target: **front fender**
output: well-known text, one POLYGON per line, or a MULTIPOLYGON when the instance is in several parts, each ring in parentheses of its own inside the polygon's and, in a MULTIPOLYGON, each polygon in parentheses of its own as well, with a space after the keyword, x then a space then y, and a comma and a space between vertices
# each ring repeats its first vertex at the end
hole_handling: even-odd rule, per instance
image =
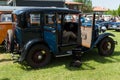
POLYGON ((93 43, 92 48, 96 46, 100 41, 106 37, 110 36, 115 37, 115 35, 111 33, 102 33, 104 34, 100 34, 95 42, 93 43))
MULTIPOLYGON (((21 55, 18 61, 23 61, 25 58, 27 54, 31 47, 35 44, 42 43, 46 43, 41 40, 39 39, 34 39, 29 41, 24 45, 24 46, 21 51, 21 55)), ((46 45, 47 45, 48 44, 46 44, 46 45)))

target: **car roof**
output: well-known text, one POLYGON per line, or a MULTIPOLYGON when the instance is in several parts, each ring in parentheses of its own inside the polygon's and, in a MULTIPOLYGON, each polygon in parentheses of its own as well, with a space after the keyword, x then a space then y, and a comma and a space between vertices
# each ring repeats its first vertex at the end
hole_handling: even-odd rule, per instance
POLYGON ((47 13, 52 12, 50 13, 54 12, 61 13, 67 13, 65 14, 69 13, 74 14, 82 13, 80 11, 76 10, 74 10, 66 8, 62 8, 50 7, 27 7, 19 9, 13 11, 14 14, 19 15, 26 13, 33 12, 43 12, 47 13))
POLYGON ((23 7, 11 6, 0 6, 0 11, 12 11, 18 9, 25 8, 23 7))

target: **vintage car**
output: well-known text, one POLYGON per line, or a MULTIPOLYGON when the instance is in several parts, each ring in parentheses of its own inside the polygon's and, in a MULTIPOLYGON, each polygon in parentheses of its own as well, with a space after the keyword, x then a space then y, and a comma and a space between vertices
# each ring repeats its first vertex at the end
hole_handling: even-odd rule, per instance
POLYGON ((13 17, 13 31, 12 35, 14 36, 10 37, 8 36, 8 43, 10 39, 9 38, 11 38, 11 44, 8 46, 11 52, 15 53, 15 52, 19 54, 18 62, 23 63, 24 61, 26 62, 28 66, 30 66, 34 68, 44 67, 45 66, 51 61, 52 57, 52 56, 59 57, 70 55, 76 53, 83 53, 93 48, 98 48, 98 53, 103 56, 108 56, 114 54, 115 42, 111 37, 108 36, 113 36, 114 38, 114 34, 108 33, 100 33, 99 35, 99 30, 96 26, 95 28, 95 13, 93 16, 93 24, 90 26, 82 26, 80 21, 74 22, 69 22, 65 20, 66 16, 71 15, 75 15, 80 18, 81 14, 81 12, 76 10, 73 10, 65 8, 60 8, 48 7, 50 8, 44 7, 38 8, 25 8, 18 10, 13 11, 12 15, 13 17))
POLYGON ((7 34, 7 30, 10 29, 12 29, 12 23, 11 12, 13 11, 8 10, 10 11, 4 10, 5 11, 1 10, 0 11, 0 44, 4 44, 4 41, 7 34))
POLYGON ((109 30, 114 30, 117 26, 117 22, 109 22, 108 27, 109 30))
POLYGON ((107 21, 103 21, 105 22, 98 23, 101 27, 104 26, 107 28, 105 29, 110 29, 108 28, 111 22, 107 21))
MULTIPOLYGON (((0 6, 0 44, 4 45, 5 43, 6 45, 6 39, 7 35, 11 36, 12 28, 12 16, 11 15, 13 14, 11 14, 13 10, 20 8, 21 7, 16 7, 4 6, 0 6)), ((6 49, 8 48, 6 47, 7 45, 3 46, 7 48, 6 49)), ((10 39, 10 41, 11 41, 11 40, 10 39)), ((8 46, 9 46, 10 45, 8 45, 8 46)))
POLYGON ((115 29, 114 27, 115 31, 119 31, 120 33, 120 22, 116 22, 115 29))

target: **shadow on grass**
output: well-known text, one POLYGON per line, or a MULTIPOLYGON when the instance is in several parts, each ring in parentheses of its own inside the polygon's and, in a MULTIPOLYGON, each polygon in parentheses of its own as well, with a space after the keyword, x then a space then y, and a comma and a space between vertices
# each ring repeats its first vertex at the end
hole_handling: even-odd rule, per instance
POLYGON ((67 66, 68 69, 72 71, 77 70, 95 70, 95 66, 91 66, 90 63, 86 63, 91 60, 92 60, 96 62, 104 64, 109 63, 113 63, 120 62, 120 59, 118 58, 116 58, 116 56, 120 56, 120 51, 117 52, 116 50, 113 55, 107 57, 101 56, 99 55, 96 49, 94 49, 90 51, 85 53, 84 54, 82 58, 83 64, 80 68, 73 68, 69 66, 67 66))
POLYGON ((14 61, 12 59, 0 59, 0 62, 5 62, 14 61))
POLYGON ((0 55, 2 53, 6 53, 4 48, 3 45, 0 45, 0 55))
MULTIPOLYGON (((97 50, 95 49, 90 51, 86 53, 85 52, 82 58, 83 64, 82 66, 78 68, 75 67, 71 67, 69 66, 71 61, 72 61, 72 56, 63 57, 57 58, 53 58, 50 64, 45 67, 41 68, 38 68, 40 69, 44 69, 51 68, 55 67, 62 66, 62 65, 66 67, 65 68, 71 71, 82 70, 95 70, 95 66, 91 66, 89 62, 87 61, 94 60, 96 62, 105 64, 106 63, 111 63, 120 62, 120 59, 118 58, 116 58, 116 56, 120 56, 120 52, 115 51, 113 55, 109 57, 107 57, 99 56, 97 50)), ((29 71, 33 70, 33 67, 32 69, 31 67, 22 65, 22 66, 19 67, 27 71, 29 71)), ((0 59, 0 62, 13 61, 10 59, 0 59)), ((34 69, 35 70, 39 70, 38 69, 34 69)))
POLYGON ((100 63, 105 63, 118 62, 120 61, 120 59, 114 58, 116 56, 120 56, 120 50, 119 52, 115 51, 113 55, 107 57, 101 56, 99 55, 96 49, 92 50, 84 54, 83 61, 86 61, 84 62, 91 60, 93 60, 100 63), (113 59, 114 59, 114 60, 113 61, 113 59))
POLYGON ((113 32, 120 32, 120 31, 112 30, 110 31, 113 32))
POLYGON ((5 79, 0 79, 1 80, 11 80, 8 78, 3 78, 5 79))
POLYGON ((72 60, 72 56, 66 56, 68 57, 63 57, 55 58, 54 61, 53 61, 48 65, 44 67, 36 69, 34 69, 28 66, 23 65, 19 67, 22 68, 24 70, 28 71, 35 70, 46 69, 60 66, 65 66, 65 68, 71 71, 82 70, 94 70, 95 68, 84 62, 83 63, 83 64, 85 67, 80 66, 82 67, 72 67, 71 68, 70 63, 72 60))
MULTIPOLYGON (((96 62, 105 64, 106 63, 111 63, 120 62, 120 59, 114 57, 116 56, 120 56, 120 52, 114 52, 114 54, 113 55, 108 57, 104 57, 99 55, 96 49, 90 51, 86 53, 85 52, 82 58, 83 63, 81 67, 77 68, 76 67, 72 67, 71 68, 70 63, 72 60, 72 56, 63 57, 57 58, 52 59, 52 62, 48 65, 46 67, 40 68, 39 69, 45 69, 55 67, 61 66, 65 66, 65 68, 72 71, 81 70, 95 70, 95 66, 91 66, 89 62, 88 64, 88 61, 93 60, 96 62)), ((33 68, 24 66, 21 66, 21 68, 28 71, 33 70, 33 68)), ((37 70, 38 70, 38 69, 34 69, 37 70)))

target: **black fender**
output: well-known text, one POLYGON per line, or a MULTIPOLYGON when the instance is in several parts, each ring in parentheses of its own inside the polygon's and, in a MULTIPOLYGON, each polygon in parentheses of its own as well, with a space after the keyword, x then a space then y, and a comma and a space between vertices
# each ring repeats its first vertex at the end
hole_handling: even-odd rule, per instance
POLYGON ((111 33, 102 33, 104 34, 100 34, 97 39, 93 44, 91 48, 95 47, 100 41, 106 37, 110 36, 115 37, 115 35, 111 33))
POLYGON ((48 46, 47 43, 46 44, 43 40, 39 39, 34 39, 29 41, 24 45, 24 46, 21 51, 21 53, 20 57, 18 61, 20 62, 24 61, 27 54, 31 47, 36 44, 41 44, 41 43, 46 45, 47 46, 48 46))

